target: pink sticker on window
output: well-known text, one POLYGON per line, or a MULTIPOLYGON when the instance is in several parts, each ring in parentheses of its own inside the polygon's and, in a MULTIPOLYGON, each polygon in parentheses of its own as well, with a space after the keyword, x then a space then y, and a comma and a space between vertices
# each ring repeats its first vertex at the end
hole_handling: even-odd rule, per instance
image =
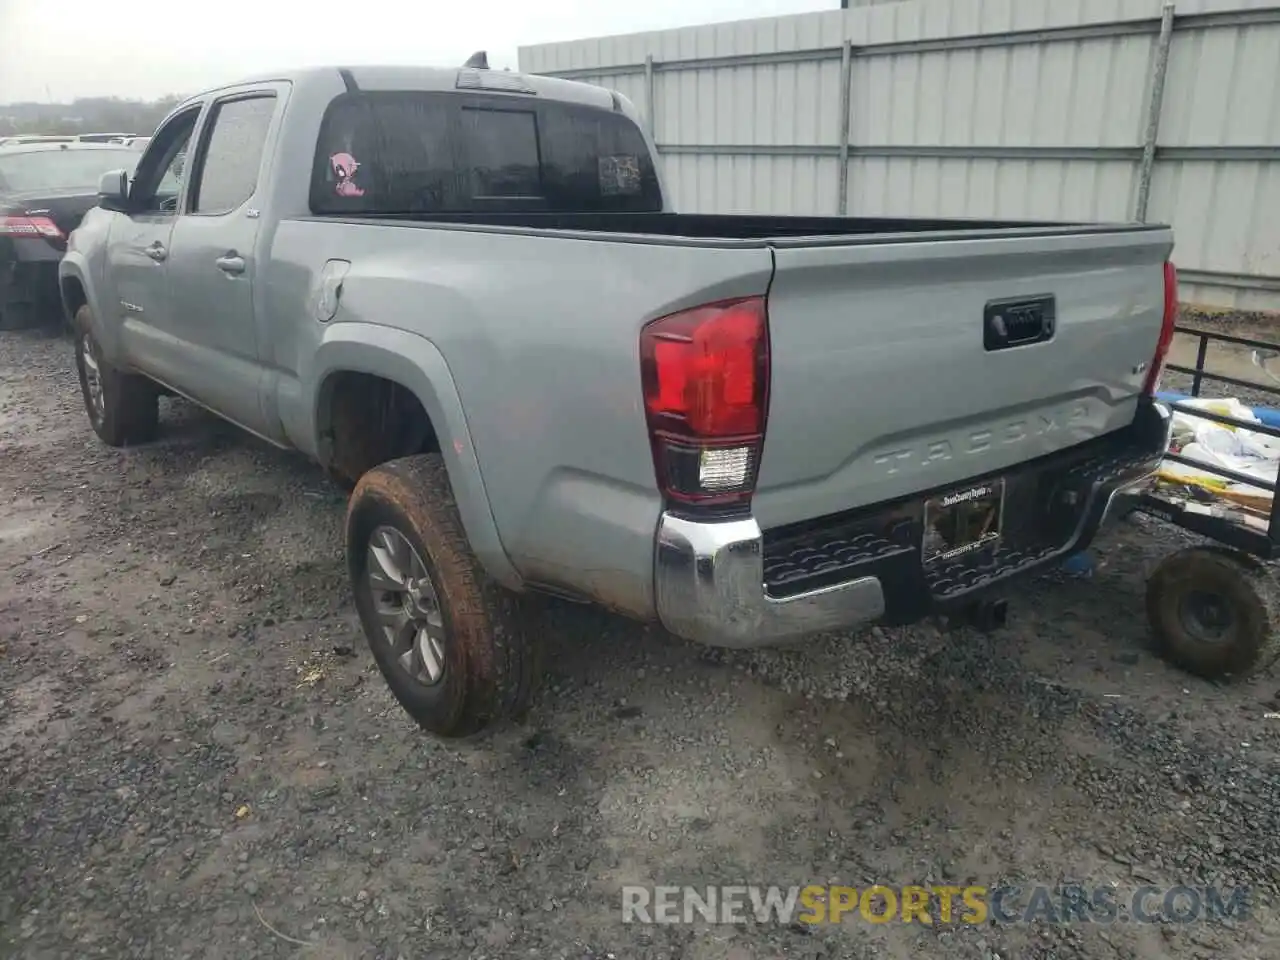
POLYGON ((349 153, 341 152, 330 156, 330 163, 333 173, 339 178, 335 188, 337 195, 345 197, 358 197, 363 196, 365 191, 354 182, 353 177, 361 164, 349 153))

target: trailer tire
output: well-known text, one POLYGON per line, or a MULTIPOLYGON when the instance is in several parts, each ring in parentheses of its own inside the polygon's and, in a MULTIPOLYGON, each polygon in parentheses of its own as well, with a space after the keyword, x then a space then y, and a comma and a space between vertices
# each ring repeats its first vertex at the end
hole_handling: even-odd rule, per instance
POLYGON ((1192 674, 1210 680, 1242 680, 1273 663, 1280 652, 1280 636, 1276 635, 1277 587, 1269 569, 1251 557, 1217 547, 1192 547, 1165 558, 1148 581, 1146 597, 1147 614, 1157 650, 1167 661, 1192 674))

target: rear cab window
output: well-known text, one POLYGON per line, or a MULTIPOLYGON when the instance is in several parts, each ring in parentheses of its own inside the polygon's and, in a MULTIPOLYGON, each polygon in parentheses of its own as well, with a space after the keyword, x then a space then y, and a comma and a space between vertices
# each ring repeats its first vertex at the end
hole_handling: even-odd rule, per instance
POLYGON ((361 216, 503 212, 656 212, 662 210, 662 198, 652 158, 637 125, 622 113, 580 104, 478 94, 405 91, 364 91, 340 95, 330 105, 321 124, 311 184, 311 206, 313 213, 361 216))

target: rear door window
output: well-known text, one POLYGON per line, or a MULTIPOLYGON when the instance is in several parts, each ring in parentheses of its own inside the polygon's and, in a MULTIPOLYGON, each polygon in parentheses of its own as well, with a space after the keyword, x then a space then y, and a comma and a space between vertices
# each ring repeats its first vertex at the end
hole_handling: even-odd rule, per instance
POLYGON ((209 122, 211 129, 205 136, 205 143, 191 208, 193 212, 208 215, 226 214, 236 210, 255 193, 266 144, 267 134, 276 104, 274 96, 255 96, 225 101, 214 106, 209 122))
POLYGON ((641 212, 662 210, 662 200, 652 159, 637 125, 621 113, 585 105, 466 93, 368 91, 341 95, 332 102, 322 122, 314 165, 311 195, 312 212, 357 215, 492 212, 641 212))

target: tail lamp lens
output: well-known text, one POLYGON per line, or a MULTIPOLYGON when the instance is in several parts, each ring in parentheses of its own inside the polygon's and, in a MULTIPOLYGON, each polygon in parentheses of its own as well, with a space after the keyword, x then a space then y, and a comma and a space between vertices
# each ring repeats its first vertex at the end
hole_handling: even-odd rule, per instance
POLYGON ((1164 267, 1164 299, 1162 324, 1156 348, 1143 390, 1144 395, 1153 397, 1159 387, 1173 339, 1178 312, 1178 283, 1176 267, 1172 262, 1165 262, 1164 267))
POLYGON ((50 218, 42 216, 0 216, 0 236, 21 237, 42 237, 52 239, 62 239, 64 235, 61 230, 50 218))
POLYGON ((668 497, 684 502, 722 503, 748 500, 754 487, 765 426, 769 372, 767 313, 763 296, 704 305, 656 320, 645 326, 641 336, 641 369, 647 418, 659 486, 668 497))

